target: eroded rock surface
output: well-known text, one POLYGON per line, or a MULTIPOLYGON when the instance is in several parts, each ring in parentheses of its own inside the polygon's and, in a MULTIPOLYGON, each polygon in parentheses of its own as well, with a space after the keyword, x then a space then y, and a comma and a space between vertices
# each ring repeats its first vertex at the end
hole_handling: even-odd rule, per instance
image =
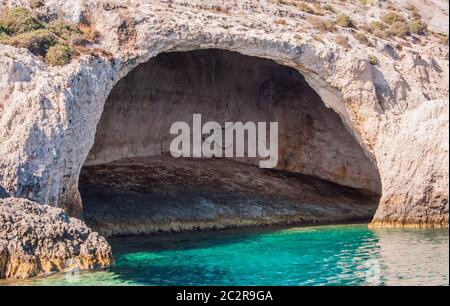
POLYGON ((119 161, 83 168, 80 179, 80 190, 84 204, 84 217, 88 225, 103 235, 110 236, 145 234, 163 231, 173 232, 182 231, 231 228, 247 226, 280 225, 294 224, 299 225, 367 221, 372 218, 378 204, 379 196, 369 192, 339 185, 309 176, 276 170, 260 169, 256 166, 234 161, 215 159, 175 159, 170 156, 157 156, 159 157, 124 159, 119 161))
POLYGON ((104 238, 93 232, 82 221, 68 216, 62 209, 39 204, 23 199, 8 198, 0 200, 0 278, 24 278, 58 272, 108 267, 112 262, 111 248, 104 238))
MULTIPOLYGON (((217 50, 203 50, 190 52, 179 52, 162 54, 139 66, 116 84, 105 103, 104 110, 97 129, 95 142, 84 165, 100 164, 130 157, 170 154, 170 143, 175 136, 169 133, 173 122, 192 122, 192 114, 202 114, 202 124, 211 121, 217 122, 223 127, 226 122, 278 122, 278 162, 277 169, 314 176, 343 185, 366 190, 381 194, 381 184, 378 170, 334 111, 326 107, 324 103, 298 72, 269 60, 245 56, 232 52, 217 50)), ((240 160, 258 165, 258 158, 240 158, 240 160)))
MULTIPOLYGON (((393 225, 448 226, 448 163, 442 160, 448 160, 448 84, 449 78, 448 45, 434 36, 383 39, 365 33, 367 40, 358 39, 362 27, 389 10, 393 3, 383 0, 375 10, 359 1, 328 1, 340 12, 347 12, 357 25, 357 29, 338 27, 336 31, 326 31, 314 25, 310 18, 335 19, 333 12, 325 12, 324 16, 313 16, 293 6, 271 1, 180 1, 91 1, 87 0, 67 1, 47 0, 37 10, 50 18, 60 16, 75 22, 89 22, 100 34, 98 42, 86 48, 104 50, 96 55, 90 53, 82 54, 65 67, 53 68, 26 50, 0 45, 0 175, 0 184, 4 194, 32 199, 39 203, 62 207, 72 214, 81 214, 83 205, 78 190, 79 173, 94 143, 96 131, 106 100, 114 85, 134 68, 161 53, 214 48, 238 52, 244 55, 269 59, 299 71, 329 109, 334 110, 379 171, 383 194, 375 220, 379 225, 393 225)), ((425 16, 430 7, 441 12, 432 16, 448 16, 448 4, 437 1, 420 1, 419 11, 425 16)), ((28 1, 9 0, 1 2, 0 6, 29 5, 28 1)), ((432 28, 444 34, 449 31, 432 19, 432 28)), ((398 11, 405 16, 410 13, 399 6, 398 11)))

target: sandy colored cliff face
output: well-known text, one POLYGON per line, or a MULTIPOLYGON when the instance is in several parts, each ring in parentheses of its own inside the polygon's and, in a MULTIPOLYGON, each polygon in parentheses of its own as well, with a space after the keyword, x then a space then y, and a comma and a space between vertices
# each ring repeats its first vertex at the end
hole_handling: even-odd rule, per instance
MULTIPOLYGON (((345 185, 363 187, 374 186, 374 177, 367 175, 365 163, 379 171, 382 197, 374 220, 376 224, 393 225, 448 226, 448 45, 443 44, 435 36, 382 39, 367 34, 370 44, 360 42, 356 35, 360 30, 338 27, 336 31, 323 31, 310 22, 310 15, 293 6, 261 1, 208 1, 151 1, 147 3, 116 1, 46 1, 39 11, 50 16, 60 15, 76 23, 88 19, 101 34, 98 42, 87 48, 101 48, 103 53, 81 55, 65 66, 58 68, 51 67, 24 49, 0 45, 0 69, 4 72, 0 81, 0 184, 5 194, 32 199, 38 202, 61 207, 73 214, 82 213, 82 201, 78 189, 80 171, 94 144, 98 125, 100 133, 109 133, 107 121, 101 121, 104 108, 107 112, 111 105, 104 105, 109 95, 116 103, 121 99, 113 86, 137 67, 162 53, 210 49, 221 49, 270 60, 297 71, 317 95, 312 99, 320 100, 330 109, 315 113, 315 122, 320 125, 311 134, 324 136, 333 148, 361 148, 361 151, 350 149, 353 160, 360 161, 347 167, 349 171, 339 175, 333 166, 343 164, 348 160, 346 154, 339 154, 320 165, 316 153, 325 152, 313 136, 304 142, 310 163, 306 163, 293 146, 288 148, 295 156, 292 163, 279 167, 294 171, 304 171, 345 185), (340 35, 348 39, 349 47, 338 43, 340 35), (338 116, 342 125, 332 126, 338 116)), ((369 9, 358 2, 343 5, 336 1, 330 1, 335 7, 348 13, 360 29, 377 14, 365 14, 369 9)), ((100 160, 122 150, 112 150, 108 143, 97 143, 89 161, 100 160)), ((285 112, 288 133, 298 138, 303 136, 290 126, 296 113, 285 112)), ((322 18, 335 19, 333 13, 327 11, 322 18)), ((388 3, 383 3, 380 11, 386 12, 388 3)), ((402 14, 409 14, 405 8, 399 8, 402 14)), ((276 113, 280 117, 283 113, 281 106, 276 113)), ((7 1, 10 6, 22 1, 7 1)), ((444 17, 448 9, 439 9, 444 17)), ((265 118, 268 113, 254 113, 265 118)), ((132 146, 136 139, 129 139, 132 146)))

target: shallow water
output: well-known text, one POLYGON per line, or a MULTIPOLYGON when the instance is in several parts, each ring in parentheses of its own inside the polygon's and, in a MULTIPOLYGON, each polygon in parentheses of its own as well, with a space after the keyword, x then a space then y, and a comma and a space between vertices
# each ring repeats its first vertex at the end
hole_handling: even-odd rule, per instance
POLYGON ((449 230, 415 229, 368 229, 367 225, 339 225, 282 229, 248 230, 155 235, 147 237, 119 239, 111 241, 117 264, 108 270, 70 275, 64 274, 24 281, 3 283, 15 285, 212 285, 449 285, 449 230))

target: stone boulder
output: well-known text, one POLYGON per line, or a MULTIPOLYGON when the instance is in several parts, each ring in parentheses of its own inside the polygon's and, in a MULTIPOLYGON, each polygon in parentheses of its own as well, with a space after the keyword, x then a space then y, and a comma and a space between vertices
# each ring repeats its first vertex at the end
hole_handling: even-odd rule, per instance
POLYGON ((68 216, 62 209, 35 203, 24 199, 9 198, 0 200, 0 278, 24 278, 45 275, 50 273, 108 267, 112 262, 111 248, 103 237, 92 231, 80 220, 68 216))

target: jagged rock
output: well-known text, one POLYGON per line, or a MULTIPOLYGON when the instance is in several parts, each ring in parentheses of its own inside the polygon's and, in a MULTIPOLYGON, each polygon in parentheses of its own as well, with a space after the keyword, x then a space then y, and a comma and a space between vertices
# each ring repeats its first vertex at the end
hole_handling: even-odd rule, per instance
POLYGON ((62 209, 36 203, 23 199, 8 198, 0 200, 0 278, 24 278, 58 272, 70 271, 76 268, 81 270, 108 267, 112 262, 111 249, 105 239, 89 229, 82 221, 68 216, 62 209))

